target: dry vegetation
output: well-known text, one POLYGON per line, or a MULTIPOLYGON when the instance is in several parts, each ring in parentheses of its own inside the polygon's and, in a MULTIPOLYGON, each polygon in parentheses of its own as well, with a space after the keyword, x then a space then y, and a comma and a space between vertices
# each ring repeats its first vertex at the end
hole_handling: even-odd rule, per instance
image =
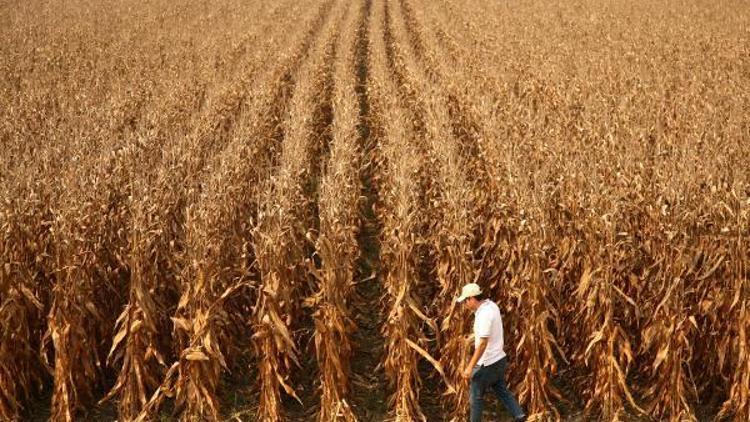
POLYGON ((451 301, 462 284, 477 280, 503 310, 510 385, 536 420, 750 420, 750 118, 750 8, 745 1, 646 2, 437 0, 125 1, 110 3, 75 0, 71 2, 0 2, 0 420, 23 420, 39 414, 58 422, 85 417, 148 421, 171 415, 186 420, 464 420, 468 388, 459 373, 471 350, 470 318, 451 301), (374 390, 384 390, 389 400, 378 414, 374 390))

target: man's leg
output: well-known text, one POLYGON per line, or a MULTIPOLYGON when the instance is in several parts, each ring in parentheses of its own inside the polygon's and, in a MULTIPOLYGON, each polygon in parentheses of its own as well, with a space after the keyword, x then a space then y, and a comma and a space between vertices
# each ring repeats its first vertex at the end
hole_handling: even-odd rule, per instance
POLYGON ((509 391, 505 382, 505 371, 507 363, 507 356, 499 361, 499 379, 491 386, 494 392, 514 418, 517 420, 525 416, 524 412, 511 391, 509 391))
POLYGON ((483 396, 485 388, 485 385, 483 377, 483 373, 484 367, 479 368, 474 370, 470 382, 470 389, 469 393, 470 405, 470 422, 481 422, 482 418, 483 404, 483 396))

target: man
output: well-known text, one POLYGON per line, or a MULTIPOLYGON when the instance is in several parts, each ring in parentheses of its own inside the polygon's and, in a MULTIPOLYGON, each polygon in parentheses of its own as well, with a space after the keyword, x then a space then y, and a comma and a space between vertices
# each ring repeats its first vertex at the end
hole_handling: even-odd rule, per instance
POLYGON ((460 303, 464 303, 464 307, 471 310, 475 313, 474 325, 475 349, 474 353, 463 372, 463 376, 470 381, 470 390, 471 422, 480 422, 482 418, 483 402, 483 395, 487 389, 491 388, 516 421, 526 421, 526 416, 513 394, 507 388, 504 377, 507 360, 504 350, 504 341, 502 321, 498 306, 492 301, 486 298, 477 284, 471 283, 463 287, 460 297, 455 300, 460 303))

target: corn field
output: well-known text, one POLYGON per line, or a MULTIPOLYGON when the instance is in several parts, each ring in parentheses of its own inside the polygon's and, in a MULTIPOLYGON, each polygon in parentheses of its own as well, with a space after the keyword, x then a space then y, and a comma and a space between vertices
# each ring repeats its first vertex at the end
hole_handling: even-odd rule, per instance
MULTIPOLYGON (((501 308, 509 365, 506 378, 531 420, 682 421, 750 421, 750 5, 742 0, 653 1, 325 0, 33 1, 0 4, 0 420, 251 421, 464 421, 468 412, 468 382, 460 375, 473 350, 472 315, 453 302, 463 284, 477 282, 501 308)), ((512 420, 494 400, 485 413, 487 420, 512 420)))

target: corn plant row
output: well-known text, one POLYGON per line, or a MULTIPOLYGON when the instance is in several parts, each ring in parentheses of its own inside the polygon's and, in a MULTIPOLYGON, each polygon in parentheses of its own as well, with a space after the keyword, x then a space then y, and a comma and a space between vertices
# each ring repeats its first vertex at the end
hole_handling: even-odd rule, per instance
POLYGON ((320 225, 319 233, 315 241, 315 253, 319 259, 319 264, 309 268, 317 282, 316 292, 306 301, 314 310, 315 333, 314 337, 316 354, 321 380, 319 421, 345 420, 357 420, 350 403, 350 388, 352 345, 350 338, 357 325, 352 318, 351 301, 354 291, 354 279, 357 261, 360 254, 357 238, 360 225, 359 207, 361 190, 360 173, 362 166, 362 152, 359 145, 359 103, 356 91, 356 49, 357 35, 363 19, 363 4, 357 3, 349 9, 337 42, 335 61, 333 68, 334 83, 332 100, 333 118, 330 150, 320 184, 318 205, 320 225))
POLYGON ((386 319, 383 326, 383 335, 387 340, 384 368, 393 390, 390 401, 393 418, 401 421, 426 420, 419 399, 422 383, 418 369, 419 360, 426 359, 442 371, 441 364, 428 353, 429 343, 424 327, 429 325, 435 333, 437 326, 427 315, 425 300, 419 295, 421 258, 419 254, 423 243, 424 217, 423 199, 424 193, 421 180, 424 176, 423 151, 416 141, 417 128, 409 115, 406 100, 399 91, 395 82, 395 74, 386 38, 386 2, 372 2, 368 39, 370 44, 368 50, 373 122, 372 133, 377 141, 376 154, 376 181, 379 194, 377 212, 383 226, 381 237, 381 255, 385 291, 384 300, 386 319))

